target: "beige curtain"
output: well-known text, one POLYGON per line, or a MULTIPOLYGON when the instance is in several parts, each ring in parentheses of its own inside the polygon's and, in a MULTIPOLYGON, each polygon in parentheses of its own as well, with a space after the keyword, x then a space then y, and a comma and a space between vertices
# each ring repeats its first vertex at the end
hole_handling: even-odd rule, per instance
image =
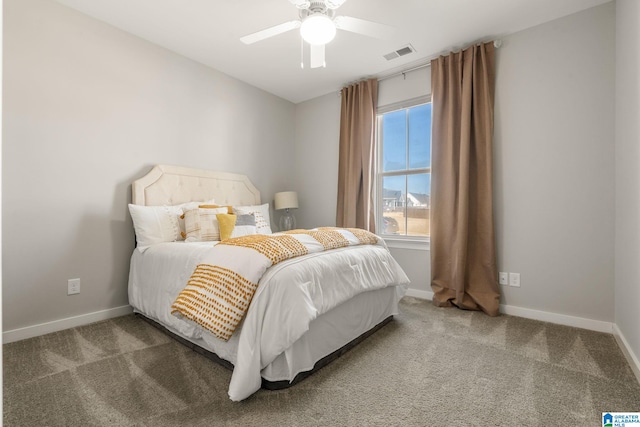
POLYGON ((495 72, 493 43, 488 43, 471 47, 463 51, 440 57, 431 62, 433 112, 431 214, 431 259, 433 303, 438 306, 456 306, 463 309, 481 310, 492 316, 499 315, 499 290, 497 277, 493 215, 492 160, 495 72))
POLYGON ((375 158, 374 144, 376 121, 377 93, 378 83, 375 78, 342 88, 339 157, 338 186, 338 193, 336 223, 337 227, 356 227, 375 232, 374 210, 372 205, 373 179, 372 175, 375 158))

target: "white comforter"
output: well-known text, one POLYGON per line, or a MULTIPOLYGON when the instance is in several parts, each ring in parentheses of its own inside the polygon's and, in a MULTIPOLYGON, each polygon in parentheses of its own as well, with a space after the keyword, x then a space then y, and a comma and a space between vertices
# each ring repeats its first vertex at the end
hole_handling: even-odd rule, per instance
MULTIPOLYGON (((259 389, 261 385, 261 370, 287 349, 307 331, 312 320, 359 293, 396 285, 400 295, 404 294, 409 280, 384 246, 365 245, 350 247, 308 255, 283 262, 269 269, 262 278, 241 327, 226 344, 229 348, 237 346, 237 352, 230 351, 217 355, 232 362, 235 366, 229 388, 229 395, 232 400, 243 400, 259 389)), ((148 287, 143 290, 134 283, 140 280, 140 263, 132 263, 130 278, 130 302, 135 309, 146 314, 187 337, 196 338, 202 335, 202 330, 185 321, 170 315, 170 305, 177 294, 181 291, 199 259, 205 256, 211 245, 179 243, 155 245, 143 254, 133 254, 139 258, 147 259, 158 268, 151 273, 160 281, 167 281, 167 277, 172 277, 166 286, 159 287, 157 296, 153 296, 148 287), (173 249, 181 252, 183 261, 176 266, 166 261, 173 249), (160 309, 156 308, 158 304, 166 306, 160 309)))

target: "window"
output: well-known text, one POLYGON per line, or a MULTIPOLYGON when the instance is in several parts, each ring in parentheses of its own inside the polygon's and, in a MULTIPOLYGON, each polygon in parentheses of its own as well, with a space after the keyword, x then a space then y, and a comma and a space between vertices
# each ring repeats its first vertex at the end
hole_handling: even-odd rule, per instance
POLYGON ((384 237, 410 238, 414 240, 426 240, 429 235, 430 191, 431 171, 431 116, 432 106, 428 99, 421 99, 379 110, 377 118, 377 136, 378 162, 376 174, 377 197, 376 202, 377 232, 384 237))

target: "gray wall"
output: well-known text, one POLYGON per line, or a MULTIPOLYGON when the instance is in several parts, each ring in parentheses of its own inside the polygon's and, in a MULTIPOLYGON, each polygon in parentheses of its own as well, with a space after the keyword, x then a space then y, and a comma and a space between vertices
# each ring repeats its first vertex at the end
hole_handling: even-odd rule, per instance
POLYGON ((504 287, 502 301, 509 305, 609 322, 613 322, 614 174, 614 99, 612 95, 615 89, 615 4, 610 3, 508 36, 497 54, 495 137, 495 164, 496 216, 499 270, 521 273, 521 288, 504 287))
POLYGON ((274 193, 283 190, 293 179, 295 106, 291 103, 48 0, 4 0, 4 68, 2 225, 3 229, 3 301, 4 331, 126 305, 129 258, 134 245, 134 234, 127 208, 131 181, 147 172, 153 164, 162 163, 246 173, 261 189, 263 201, 270 201, 274 193), (80 295, 66 296, 67 279, 78 277, 83 281, 80 295))
POLYGON ((616 210, 615 285, 615 323, 637 358, 640 358, 640 124, 640 3, 636 0, 617 0, 616 5, 616 142, 616 210))
MULTIPOLYGON (((614 4, 610 3, 505 37, 497 55, 495 158, 496 217, 499 270, 521 273, 522 288, 504 288, 502 304, 610 322, 614 320, 613 302, 614 260, 614 99, 614 4)), ((314 204, 304 208, 316 210, 313 220, 319 223, 334 223, 335 212, 325 207, 335 207, 336 189, 333 185, 317 192, 318 182, 304 186, 301 176, 318 166, 337 162, 337 133, 331 133, 320 139, 311 121, 325 123, 339 115, 339 102, 320 98, 296 105, 298 124, 296 145, 299 193, 313 195, 314 204)), ((404 249, 392 249, 393 256, 406 268, 414 290, 429 290, 429 252, 404 249)), ((409 93, 421 95, 429 92, 427 69, 394 82, 382 81, 380 91, 380 105, 393 102, 409 93), (409 92, 404 86, 412 84, 415 90, 409 92)))
POLYGON ((335 226, 337 199, 339 144, 340 106, 341 100, 339 93, 335 92, 296 105, 296 128, 295 169, 296 175, 295 188, 298 192, 300 208, 295 213, 298 227, 309 228, 320 226, 335 226))

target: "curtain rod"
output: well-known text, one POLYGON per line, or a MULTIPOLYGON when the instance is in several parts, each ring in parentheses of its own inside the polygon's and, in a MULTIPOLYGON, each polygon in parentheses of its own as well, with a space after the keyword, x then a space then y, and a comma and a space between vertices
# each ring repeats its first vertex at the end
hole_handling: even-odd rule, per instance
POLYGON ((397 72, 384 76, 380 77, 376 80, 381 81, 401 75, 405 75, 407 73, 418 70, 419 69, 426 68, 431 66, 430 61, 426 63, 421 65, 420 65, 401 71, 397 72))
MULTIPOLYGON (((407 73, 431 66, 431 58, 427 63, 415 66, 411 68, 401 71, 397 72, 387 75, 379 77, 378 80, 379 81, 385 80, 394 77, 401 75, 405 75, 407 73)), ((495 48, 500 48, 503 42, 499 39, 494 40, 493 44, 495 48)))

